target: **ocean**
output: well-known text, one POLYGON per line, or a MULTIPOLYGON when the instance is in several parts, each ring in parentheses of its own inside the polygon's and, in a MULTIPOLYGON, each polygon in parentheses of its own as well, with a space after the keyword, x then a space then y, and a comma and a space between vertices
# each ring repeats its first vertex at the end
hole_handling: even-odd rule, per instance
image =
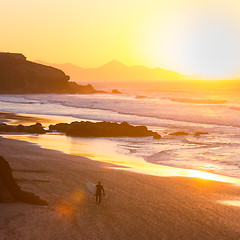
MULTIPOLYGON (((116 88, 123 94, 86 94, 82 95, 76 94, 37 94, 15 95, 0 95, 0 111, 29 114, 37 114, 53 116, 71 117, 77 120, 121 122, 125 121, 134 125, 144 125, 160 134, 162 138, 158 140, 149 137, 145 138, 109 138, 89 139, 63 137, 62 141, 69 145, 72 152, 85 155, 100 161, 108 156, 111 162, 121 163, 123 158, 134 159, 134 162, 141 161, 153 164, 152 166, 162 165, 180 168, 199 170, 237 178, 240 178, 240 98, 238 91, 222 88, 204 89, 179 87, 173 84, 165 88, 158 84, 140 85, 136 84, 104 84, 100 83, 95 85, 95 88, 107 91, 116 88), (172 133, 182 131, 189 135, 180 136, 170 135, 172 133), (108 149, 100 149, 107 141, 108 149), (196 136, 197 131, 207 133, 196 136), (81 145, 81 149, 75 149, 77 145, 81 145)), ((43 138, 52 138, 47 135, 43 138)))

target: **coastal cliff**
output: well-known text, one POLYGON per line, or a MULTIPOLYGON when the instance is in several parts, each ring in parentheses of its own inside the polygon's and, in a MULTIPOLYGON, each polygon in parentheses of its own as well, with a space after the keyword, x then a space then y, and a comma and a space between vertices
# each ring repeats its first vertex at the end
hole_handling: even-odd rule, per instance
POLYGON ((11 94, 38 93, 96 93, 97 91, 90 85, 83 86, 78 84, 74 82, 70 82, 70 77, 68 76, 62 71, 56 68, 32 62, 27 60, 25 56, 19 53, 4 53, 0 53, 0 93, 11 94))

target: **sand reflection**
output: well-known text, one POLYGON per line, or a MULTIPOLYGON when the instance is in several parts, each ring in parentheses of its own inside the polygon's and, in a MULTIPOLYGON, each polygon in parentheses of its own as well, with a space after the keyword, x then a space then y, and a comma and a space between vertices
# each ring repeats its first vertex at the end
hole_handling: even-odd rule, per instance
POLYGON ((220 203, 227 205, 235 206, 236 207, 240 207, 240 200, 229 200, 225 201, 220 201, 220 203))
POLYGON ((42 135, 34 135, 34 137, 31 135, 1 135, 7 138, 21 140, 26 141, 37 144, 44 148, 58 150, 69 154, 85 156, 98 161, 112 163, 117 165, 114 168, 146 174, 158 176, 174 176, 191 177, 211 180, 216 181, 232 183, 240 185, 240 179, 229 177, 219 175, 207 172, 196 170, 178 168, 161 165, 154 164, 145 162, 143 158, 132 155, 130 156, 125 154, 118 151, 117 145, 117 141, 112 141, 107 139, 101 138, 76 138, 68 137, 64 135, 60 134, 46 134, 42 135))

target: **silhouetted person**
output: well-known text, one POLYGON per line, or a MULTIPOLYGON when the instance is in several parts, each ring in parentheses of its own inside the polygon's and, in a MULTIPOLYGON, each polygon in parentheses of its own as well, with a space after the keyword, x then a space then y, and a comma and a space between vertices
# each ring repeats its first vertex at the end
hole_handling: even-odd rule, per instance
POLYGON ((96 186, 96 202, 99 204, 101 202, 102 194, 102 192, 104 196, 105 194, 105 192, 103 186, 102 187, 100 180, 96 186))

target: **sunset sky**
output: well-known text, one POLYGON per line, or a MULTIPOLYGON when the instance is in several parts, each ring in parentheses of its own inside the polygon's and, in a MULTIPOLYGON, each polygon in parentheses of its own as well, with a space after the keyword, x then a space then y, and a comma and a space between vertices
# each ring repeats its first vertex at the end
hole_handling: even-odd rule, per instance
POLYGON ((109 0, 20 0, 9 0, 0 2, 1 12, 0 18, 1 30, 1 51, 20 52, 27 56, 29 60, 40 60, 51 63, 64 63, 68 62, 83 67, 96 67, 114 59, 129 65, 144 65, 150 67, 159 67, 175 71, 184 74, 202 74, 220 77, 240 76, 240 0, 234 0, 139 0, 123 0, 119 1, 109 0))

